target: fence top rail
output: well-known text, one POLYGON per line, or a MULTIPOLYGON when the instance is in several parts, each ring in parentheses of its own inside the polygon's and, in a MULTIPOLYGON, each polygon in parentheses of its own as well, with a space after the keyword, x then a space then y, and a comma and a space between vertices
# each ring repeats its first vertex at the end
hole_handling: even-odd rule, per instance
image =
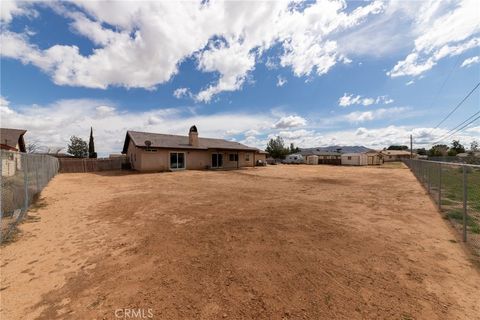
POLYGON ((51 155, 47 154, 26 153, 24 152, 15 151, 0 149, 0 154, 9 154, 20 155, 21 157, 40 158, 42 157, 47 158, 57 159, 57 158, 51 155))
POLYGON ((417 159, 404 159, 404 161, 410 161, 431 163, 442 164, 457 166, 465 166, 477 168, 480 168, 480 165, 469 164, 463 163, 450 162, 440 161, 436 161, 417 159))

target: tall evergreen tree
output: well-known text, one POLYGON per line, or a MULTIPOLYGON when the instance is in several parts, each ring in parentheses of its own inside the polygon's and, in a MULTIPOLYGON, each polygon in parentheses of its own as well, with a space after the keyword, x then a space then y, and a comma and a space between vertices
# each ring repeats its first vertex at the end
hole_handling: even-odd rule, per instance
POLYGON ((97 158, 97 153, 95 151, 94 141, 93 134, 93 128, 91 127, 90 137, 89 141, 88 150, 89 158, 97 158))

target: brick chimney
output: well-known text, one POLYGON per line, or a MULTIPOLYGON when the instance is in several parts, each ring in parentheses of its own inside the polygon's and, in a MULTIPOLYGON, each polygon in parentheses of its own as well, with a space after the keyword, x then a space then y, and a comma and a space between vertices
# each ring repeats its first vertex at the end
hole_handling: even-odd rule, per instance
POLYGON ((197 129, 195 125, 194 125, 190 128, 189 133, 189 145, 192 146, 197 147, 199 146, 198 133, 197 129))

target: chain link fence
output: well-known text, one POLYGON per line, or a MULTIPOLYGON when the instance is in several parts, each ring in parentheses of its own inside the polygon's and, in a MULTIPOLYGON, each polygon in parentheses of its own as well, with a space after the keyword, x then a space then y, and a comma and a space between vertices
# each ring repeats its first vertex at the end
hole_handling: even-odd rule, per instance
POLYGON ((1 225, 0 238, 1 243, 9 238, 18 222, 24 218, 29 206, 35 198, 53 177, 58 173, 59 165, 58 159, 48 155, 27 154, 23 153, 0 150, 1 166, 1 180, 0 221, 1 225))
POLYGON ((468 243, 475 255, 480 256, 480 165, 476 165, 420 160, 406 159, 404 162, 423 185, 430 195, 435 201, 444 218, 449 220, 453 226, 459 233, 463 241, 468 243))

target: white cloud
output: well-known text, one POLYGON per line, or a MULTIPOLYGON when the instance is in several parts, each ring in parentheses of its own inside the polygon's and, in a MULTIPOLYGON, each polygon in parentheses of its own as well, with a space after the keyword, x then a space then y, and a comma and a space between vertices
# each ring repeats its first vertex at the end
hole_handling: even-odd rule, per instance
POLYGON ((374 102, 375 104, 375 99, 371 98, 365 98, 362 100, 362 104, 365 106, 372 105, 374 102))
POLYGON ((348 114, 341 117, 347 121, 353 123, 357 123, 376 120, 392 117, 396 115, 404 113, 411 109, 404 107, 394 107, 392 108, 382 108, 370 111, 361 112, 359 111, 352 112, 348 114))
POLYGON ((37 12, 29 7, 29 3, 26 1, 24 1, 2 0, 0 4, 1 9, 0 12, 0 22, 7 24, 12 20, 14 16, 20 16, 24 15, 29 16, 36 16, 37 12))
POLYGON ((387 74, 392 77, 405 76, 417 76, 429 70, 444 58, 461 54, 466 51, 480 46, 480 39, 478 36, 480 32, 480 20, 478 16, 478 2, 475 0, 462 0, 455 2, 452 9, 452 3, 446 1, 442 2, 438 1, 424 3, 421 7, 417 16, 416 26, 418 35, 415 40, 415 46, 411 53, 407 55, 405 59, 398 62, 387 74))
POLYGON ((97 112, 97 116, 102 117, 113 115, 115 112, 116 108, 104 105, 100 105, 95 108, 96 112, 97 112))
MULTIPOLYGON (((61 100, 45 106, 33 105, 13 108, 5 97, 0 97, 0 115, 3 127, 23 128, 27 130, 26 141, 36 141, 40 146, 55 147, 66 146, 71 135, 76 135, 88 140, 90 126, 93 126, 97 151, 102 155, 120 152, 123 145, 126 130, 134 130, 186 135, 189 127, 193 124, 197 125, 201 136, 231 139, 236 138, 241 142, 264 149, 269 138, 278 135, 284 137, 287 143, 291 142, 302 147, 312 147, 336 144, 349 145, 365 145, 371 147, 383 147, 391 144, 405 143, 410 133, 414 135, 415 145, 424 146, 439 138, 446 133, 446 129, 415 128, 391 126, 372 129, 363 127, 339 131, 326 131, 322 126, 303 128, 297 128, 306 124, 306 120, 299 116, 285 116, 280 119, 272 112, 268 114, 260 113, 253 114, 229 113, 206 115, 193 114, 186 108, 153 109, 139 112, 126 111, 107 100, 80 99, 76 100, 61 100)), ((324 119, 330 122, 364 123, 370 120, 393 118, 406 113, 406 108, 391 108, 372 111, 350 113, 340 118, 324 119)), ((454 137, 467 145, 478 136, 479 127, 473 127, 454 137)))
POLYGON ((383 104, 387 105, 393 103, 394 101, 394 100, 390 98, 386 95, 382 96, 380 96, 375 99, 375 103, 378 104, 383 104))
POLYGON ((465 59, 461 65, 461 67, 469 67, 474 64, 476 64, 480 62, 480 56, 475 56, 465 59))
POLYGON ((266 57, 266 67, 273 68, 278 66, 289 67, 295 76, 323 75, 339 62, 348 64, 350 55, 364 55, 383 56, 409 48, 414 44, 414 49, 387 73, 392 77, 407 75, 417 76, 432 68, 443 58, 459 54, 480 45, 478 10, 476 0, 440 1, 394 1, 388 2, 374 1, 348 11, 350 3, 340 0, 319 0, 306 6, 280 1, 252 2, 211 1, 202 3, 161 1, 157 2, 129 2, 76 1, 73 6, 58 2, 44 4, 68 19, 74 32, 89 39, 96 47, 90 54, 83 55, 77 46, 59 44, 43 49, 31 43, 28 30, 21 34, 8 31, 8 24, 17 15, 36 15, 30 2, 2 1, 1 20, 8 23, 2 35, 2 55, 36 66, 48 74, 56 84, 104 89, 110 86, 136 87, 150 89, 168 81, 177 74, 179 65, 187 58, 196 59, 198 70, 219 75, 215 82, 204 85, 203 89, 191 96, 198 101, 207 102, 220 92, 240 90, 267 49, 277 46, 282 49, 266 57))
POLYGON ((278 77, 277 75, 277 81, 276 85, 277 87, 281 87, 287 83, 288 82, 286 78, 279 75, 278 77))
POLYGON ((175 98, 180 99, 186 97, 190 97, 192 95, 189 89, 187 88, 177 88, 173 93, 174 97, 177 97, 175 98))
POLYGON ((377 98, 367 97, 362 97, 361 95, 357 95, 344 93, 344 95, 343 96, 339 98, 338 102, 340 107, 346 107, 352 105, 359 105, 368 106, 374 104, 386 104, 384 105, 390 104, 394 102, 394 100, 385 95, 376 97, 377 98))
POLYGON ((194 115, 184 108, 153 109, 140 112, 122 110, 109 101, 88 99, 68 100, 61 100, 45 106, 32 105, 23 107, 13 108, 6 99, 1 98, 0 116, 3 127, 22 128, 29 130, 26 136, 26 141, 37 141, 40 145, 49 146, 66 146, 71 135, 76 135, 88 140, 90 125, 94 129, 96 148, 102 155, 121 152, 126 130, 134 130, 186 135, 189 127, 194 124, 198 127, 200 136, 206 137, 228 138, 228 131, 244 132, 252 129, 260 131, 264 128, 271 127, 274 122, 274 116, 266 114, 256 114, 230 113, 207 115, 194 115))
POLYGON ((344 93, 344 95, 343 96, 339 98, 339 106, 345 107, 348 106, 356 104, 359 104, 361 100, 361 96, 359 95, 355 96, 351 94, 344 93))
MULTIPOLYGON (((284 67, 290 67, 296 76, 307 76, 314 72, 319 75, 326 74, 338 61, 349 62, 343 54, 338 53, 338 47, 333 36, 337 32, 349 30, 365 22, 369 16, 379 14, 384 6, 381 2, 372 2, 347 13, 345 1, 332 1, 320 0, 306 7, 290 6, 290 2, 234 2, 226 1, 198 3, 186 2, 127 2, 77 1, 74 6, 67 6, 60 2, 46 4, 69 19, 72 31, 91 40, 96 46, 92 53, 87 55, 82 54, 77 46, 58 44, 45 49, 34 46, 26 33, 18 34, 7 30, 2 37, 2 55, 36 66, 51 76, 52 80, 59 85, 79 86, 104 89, 110 86, 137 87, 151 89, 169 80, 178 73, 178 65, 187 58, 195 58, 199 71, 217 73, 218 79, 193 96, 198 101, 208 102, 220 92, 239 90, 265 51, 275 45, 281 46, 284 51, 274 58, 284 67)), ((22 14, 15 3, 5 14, 5 20, 11 20, 14 15, 22 14)))
POLYGON ((407 84, 404 85, 409 86, 415 83, 415 81, 413 80, 411 80, 405 83, 407 84))
POLYGON ((250 130, 249 130, 245 132, 245 136, 256 136, 260 135, 260 132, 258 130, 252 129, 250 130))
POLYGON ((297 127, 306 125, 307 121, 307 120, 302 117, 294 115, 289 115, 291 116, 285 116, 280 119, 275 123, 273 127, 276 129, 282 129, 286 128, 297 127))

